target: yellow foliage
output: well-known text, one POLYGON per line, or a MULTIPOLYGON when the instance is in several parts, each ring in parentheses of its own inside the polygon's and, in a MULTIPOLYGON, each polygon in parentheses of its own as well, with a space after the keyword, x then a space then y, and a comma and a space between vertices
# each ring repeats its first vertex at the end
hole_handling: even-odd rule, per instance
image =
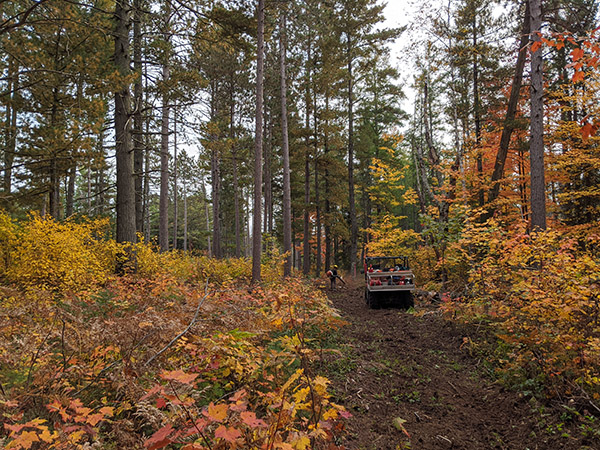
MULTIPOLYGON (((108 219, 89 220, 82 223, 68 222, 60 223, 50 218, 43 218, 36 214, 32 214, 30 220, 26 222, 9 237, 9 241, 15 243, 7 249, 9 263, 6 268, 6 276, 9 282, 41 290, 76 291, 103 283, 114 270, 114 263, 118 248, 116 243, 105 239, 109 224, 108 219)), ((0 219, 0 227, 5 230, 5 220, 0 219)))
POLYGON ((401 228, 397 222, 397 218, 393 218, 389 215, 384 217, 382 221, 374 225, 370 228, 366 230, 371 236, 371 240, 367 245, 367 252, 369 256, 387 256, 402 255, 411 256, 414 252, 415 245, 421 241, 420 235, 413 230, 405 230, 401 228))

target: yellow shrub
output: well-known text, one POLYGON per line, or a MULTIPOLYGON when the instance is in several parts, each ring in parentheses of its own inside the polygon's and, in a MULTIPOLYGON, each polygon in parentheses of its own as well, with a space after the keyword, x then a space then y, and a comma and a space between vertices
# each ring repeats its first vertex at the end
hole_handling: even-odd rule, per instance
POLYGON ((6 272, 8 280, 17 284, 43 290, 74 290, 89 289, 92 285, 104 282, 110 273, 114 270, 115 258, 118 247, 114 241, 106 241, 105 237, 109 223, 108 219, 89 220, 83 223, 66 222, 61 223, 49 218, 42 218, 34 213, 28 222, 23 225, 16 237, 18 243, 9 249, 9 262, 6 272))

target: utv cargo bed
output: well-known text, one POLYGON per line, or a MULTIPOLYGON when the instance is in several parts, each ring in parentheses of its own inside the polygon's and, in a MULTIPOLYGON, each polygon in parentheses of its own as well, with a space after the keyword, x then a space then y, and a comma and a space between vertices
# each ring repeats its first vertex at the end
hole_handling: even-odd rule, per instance
POLYGON ((367 305, 371 308, 377 308, 383 306, 397 306, 407 309, 414 306, 414 302, 412 294, 415 289, 415 282, 414 275, 409 265, 408 257, 402 256, 393 256, 391 257, 366 257, 364 268, 366 286, 365 287, 365 298, 367 305))

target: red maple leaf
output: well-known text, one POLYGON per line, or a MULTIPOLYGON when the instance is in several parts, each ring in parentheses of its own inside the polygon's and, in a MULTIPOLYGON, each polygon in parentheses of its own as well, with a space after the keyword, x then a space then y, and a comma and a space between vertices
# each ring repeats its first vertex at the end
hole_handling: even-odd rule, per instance
POLYGON ((215 437, 221 438, 229 442, 234 442, 241 437, 241 433, 238 429, 231 427, 226 427, 222 425, 215 430, 215 437))
POLYGON ((257 418, 255 413, 250 411, 245 411, 240 414, 242 421, 247 425, 252 428, 265 427, 267 427, 267 424, 262 420, 257 418))

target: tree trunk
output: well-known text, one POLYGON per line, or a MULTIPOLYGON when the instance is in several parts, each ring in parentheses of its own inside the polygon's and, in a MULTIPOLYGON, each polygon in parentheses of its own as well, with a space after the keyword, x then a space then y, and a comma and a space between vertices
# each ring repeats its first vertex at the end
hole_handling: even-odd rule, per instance
POLYGON ((207 249, 208 257, 212 257, 212 249, 210 233, 210 216, 209 212, 208 199, 204 180, 202 177, 201 181, 202 195, 203 193, 205 208, 205 218, 207 238, 207 249))
MULTIPOLYGON (((58 149, 54 149, 52 153, 50 165, 49 204, 49 215, 55 219, 59 219, 60 209, 60 178, 58 166, 58 149)), ((58 120, 58 88, 53 88, 53 97, 50 121, 52 129, 56 129, 58 120)))
POLYGON ((183 248, 184 252, 188 252, 188 218, 187 197, 187 187, 185 184, 183 189, 184 191, 184 217, 183 219, 184 223, 183 244, 183 248))
POLYGON ((133 38, 134 70, 137 77, 134 84, 134 99, 133 122, 133 144, 135 199, 135 214, 136 228, 137 232, 143 232, 144 211, 143 208, 143 156, 143 119, 142 115, 143 97, 142 72, 143 68, 142 61, 142 46, 141 23, 142 16, 141 5, 141 0, 134 0, 133 7, 133 38))
POLYGON ((347 58, 348 78, 347 82, 348 94, 348 174, 349 196, 349 211, 351 223, 350 250, 351 276, 356 278, 357 261, 358 225, 356 213, 354 177, 354 117, 353 78, 353 60, 351 52, 351 37, 348 36, 347 58))
MULTIPOLYGON (((162 101, 161 134, 160 171, 159 221, 159 247, 161 252, 165 252, 169 250, 169 231, 168 227, 169 217, 168 213, 169 203, 169 131, 170 109, 169 103, 170 97, 166 86, 170 77, 170 69, 169 52, 165 52, 162 70, 162 79, 165 86, 163 86, 162 101)), ((164 34, 164 38, 168 47, 170 40, 168 34, 168 19, 170 15, 170 7, 168 2, 165 2, 164 25, 165 29, 164 34)))
MULTIPOLYGON (((531 53, 531 87, 530 91, 531 99, 530 151, 531 193, 531 231, 546 230, 546 206, 545 181, 543 127, 543 72, 542 47, 531 53)), ((541 40, 540 34, 542 19, 541 0, 529 0, 531 17, 531 35, 533 43, 541 40)))
POLYGON ((479 180, 478 202, 479 206, 483 206, 485 201, 483 185, 484 184, 483 163, 483 158, 481 144, 481 128, 479 82, 479 72, 477 46, 477 31, 478 33, 477 25, 476 14, 474 11, 472 28, 473 50, 473 86, 475 135, 477 151, 477 169, 479 180))
POLYGON ((324 154, 325 166, 326 166, 324 175, 325 181, 324 191, 325 201, 325 271, 329 270, 331 266, 331 253, 332 249, 331 230, 331 211, 330 194, 329 163, 328 157, 329 149, 329 89, 326 87, 325 100, 325 127, 323 135, 324 139, 324 154))
POLYGON ((174 140, 173 144, 174 148, 173 171, 173 238, 173 244, 172 248, 177 250, 178 228, 178 183, 177 160, 178 157, 177 152, 177 108, 175 108, 174 113, 174 117, 173 121, 174 125, 174 140))
POLYGON ((283 251, 287 254, 284 265, 284 276, 290 276, 292 265, 292 232, 291 209, 291 194, 290 171, 289 148, 287 106, 286 67, 286 12, 284 11, 281 18, 280 47, 280 80, 281 102, 282 153, 283 163, 283 251))
MULTIPOLYGON (((130 107, 130 99, 129 84, 124 84, 120 90, 115 93, 115 138, 117 194, 116 203, 116 235, 118 243, 136 243, 135 208, 135 190, 133 174, 133 163, 131 153, 131 137, 129 125, 130 107)), ((117 0, 115 8, 115 64, 121 76, 128 76, 130 71, 129 38, 128 30, 130 23, 129 16, 130 10, 128 0, 117 0)), ((128 255, 128 263, 135 263, 132 248, 128 255)))
MULTIPOLYGON (((314 169, 315 194, 316 234, 316 273, 318 277, 321 272, 322 268, 321 241, 321 234, 322 230, 321 219, 321 214, 319 192, 319 181, 318 160, 319 159, 315 158, 314 169)), ((316 134, 316 127, 315 132, 316 134)))
MULTIPOLYGON (((519 47, 519 52, 517 60, 506 113, 498 151, 495 161, 494 169, 491 179, 491 189, 488 199, 488 203, 492 203, 499 196, 500 188, 500 182, 504 175, 504 169, 509 147, 511 136, 516 126, 515 120, 522 83, 523 74, 527 53, 527 44, 529 39, 530 25, 530 11, 529 2, 526 2, 526 7, 519 47)), ((494 210, 491 206, 485 218, 492 217, 494 210)))
POLYGON ((258 0, 257 59, 256 100, 255 137, 254 162, 254 193, 253 216, 252 251, 252 283, 258 283, 261 278, 261 253, 262 249, 261 222, 261 205, 262 175, 263 119, 263 82, 264 60, 264 0, 258 0))
MULTIPOLYGON (((211 151, 211 182, 212 212, 213 226, 212 235, 212 257, 217 258, 221 258, 221 243, 220 202, 221 185, 220 162, 219 153, 215 144, 211 151)), ((214 141, 217 138, 213 137, 214 141)))
POLYGON ((312 57, 311 52, 311 41, 310 38, 307 44, 306 81, 305 96, 305 128, 306 132, 305 155, 304 180, 304 202, 303 225, 303 274, 307 276, 310 272, 311 258, 310 239, 311 235, 310 222, 310 210, 311 206, 310 199, 310 150, 311 146, 310 125, 311 103, 310 90, 312 57))
POLYGON ((271 212, 273 207, 272 186, 271 161, 272 145, 271 139, 272 137, 272 121, 267 113, 266 115, 264 127, 265 125, 266 136, 264 148, 264 162, 263 166, 264 178, 264 218, 263 231, 270 234, 272 231, 272 214, 271 212))
POLYGON ((237 157, 237 148, 232 149, 233 165, 233 180, 234 198, 235 232, 235 254, 236 258, 241 258, 241 228, 239 184, 238 164, 237 157))
POLYGON ((75 164, 69 170, 68 181, 67 186, 66 199, 65 218, 71 217, 74 212, 74 200, 75 182, 77 169, 75 164))
POLYGON ((17 128, 17 109, 15 104, 18 88, 18 72, 19 70, 14 58, 9 56, 8 61, 7 91, 9 98, 6 104, 6 119, 5 136, 4 159, 3 190, 6 195, 11 194, 12 182, 12 168, 16 152, 17 128))

